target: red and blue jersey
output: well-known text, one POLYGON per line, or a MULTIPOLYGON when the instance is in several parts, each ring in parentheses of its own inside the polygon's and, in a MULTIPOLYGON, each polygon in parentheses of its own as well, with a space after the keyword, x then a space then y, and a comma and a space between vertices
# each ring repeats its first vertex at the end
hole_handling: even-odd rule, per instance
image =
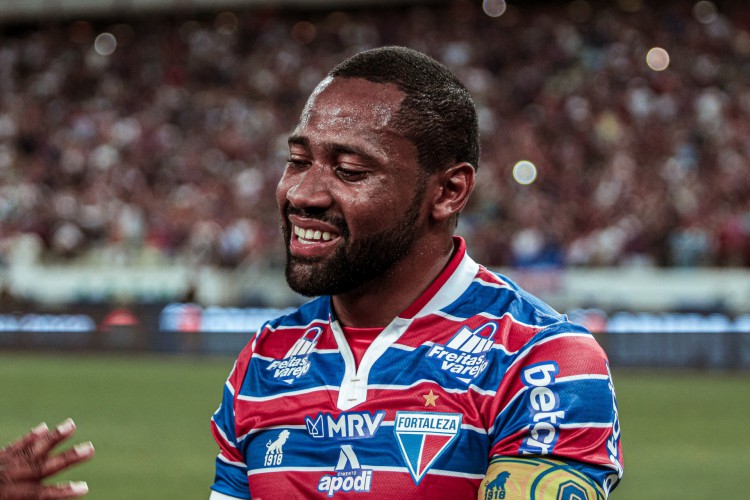
POLYGON ((617 405, 606 356, 591 334, 524 291, 509 280, 478 265, 466 253, 463 241, 458 239, 458 249, 450 264, 422 297, 389 324, 373 341, 358 365, 331 308, 331 297, 318 297, 288 315, 269 321, 257 332, 239 356, 226 383, 221 405, 212 418, 212 432, 220 447, 213 490, 235 498, 364 498, 419 498, 440 499, 475 498, 492 456, 543 456, 565 461, 609 492, 616 485, 622 472, 617 405))

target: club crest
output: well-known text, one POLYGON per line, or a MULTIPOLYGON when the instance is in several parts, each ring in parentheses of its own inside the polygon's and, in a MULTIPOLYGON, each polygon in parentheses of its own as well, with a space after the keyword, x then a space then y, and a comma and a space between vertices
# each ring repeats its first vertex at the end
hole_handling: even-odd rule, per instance
POLYGON ((441 454, 449 447, 459 434, 461 427, 462 415, 456 413, 418 412, 398 411, 394 424, 394 432, 401 452, 415 484, 419 484, 428 470, 432 467, 441 454))

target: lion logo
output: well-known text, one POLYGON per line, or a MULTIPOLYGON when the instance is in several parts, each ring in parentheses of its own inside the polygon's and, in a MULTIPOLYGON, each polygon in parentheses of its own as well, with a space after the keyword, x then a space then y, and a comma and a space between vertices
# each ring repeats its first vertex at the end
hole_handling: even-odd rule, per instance
POLYGON ((498 474, 495 479, 487 484, 485 490, 484 500, 499 500, 504 499, 506 495, 505 484, 510 476, 510 472, 504 471, 498 474))
POLYGON ((287 429, 280 432, 280 433, 277 439, 274 441, 269 440, 266 446, 267 450, 266 454, 279 453, 283 453, 282 447, 286 442, 289 437, 290 433, 287 429))

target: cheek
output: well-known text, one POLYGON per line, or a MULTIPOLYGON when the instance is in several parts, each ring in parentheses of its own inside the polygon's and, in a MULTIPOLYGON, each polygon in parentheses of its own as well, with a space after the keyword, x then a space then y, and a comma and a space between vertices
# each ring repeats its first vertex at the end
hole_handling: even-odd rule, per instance
POLYGON ((281 208, 286 204, 286 198, 289 187, 288 185, 288 181, 284 175, 277 185, 275 194, 278 206, 281 208))
POLYGON ((342 201, 341 206, 346 207, 343 212, 347 222, 353 232, 359 230, 367 232, 380 232, 392 226, 394 220, 400 219, 405 212, 409 200, 404 201, 394 188, 390 190, 373 193, 363 199, 359 198, 348 203, 342 201))

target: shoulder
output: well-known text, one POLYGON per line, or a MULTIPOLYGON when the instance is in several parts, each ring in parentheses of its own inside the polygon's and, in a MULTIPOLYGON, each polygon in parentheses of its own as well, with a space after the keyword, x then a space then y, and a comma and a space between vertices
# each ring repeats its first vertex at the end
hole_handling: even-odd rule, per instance
POLYGON ((318 297, 286 313, 265 322, 250 339, 241 352, 238 357, 237 363, 240 367, 248 365, 252 357, 277 342, 286 343, 289 337, 297 337, 304 335, 305 331, 318 325, 327 324, 331 318, 330 297, 318 297))
POLYGON ((581 325, 573 322, 564 314, 557 311, 542 300, 522 288, 508 277, 479 266, 476 276, 459 299, 451 305, 449 313, 462 318, 475 317, 483 317, 497 324, 496 342, 502 344, 506 352, 526 355, 529 349, 547 344, 547 348, 564 349, 568 347, 574 348, 587 343, 593 351, 599 351, 598 345, 588 330, 581 325))

